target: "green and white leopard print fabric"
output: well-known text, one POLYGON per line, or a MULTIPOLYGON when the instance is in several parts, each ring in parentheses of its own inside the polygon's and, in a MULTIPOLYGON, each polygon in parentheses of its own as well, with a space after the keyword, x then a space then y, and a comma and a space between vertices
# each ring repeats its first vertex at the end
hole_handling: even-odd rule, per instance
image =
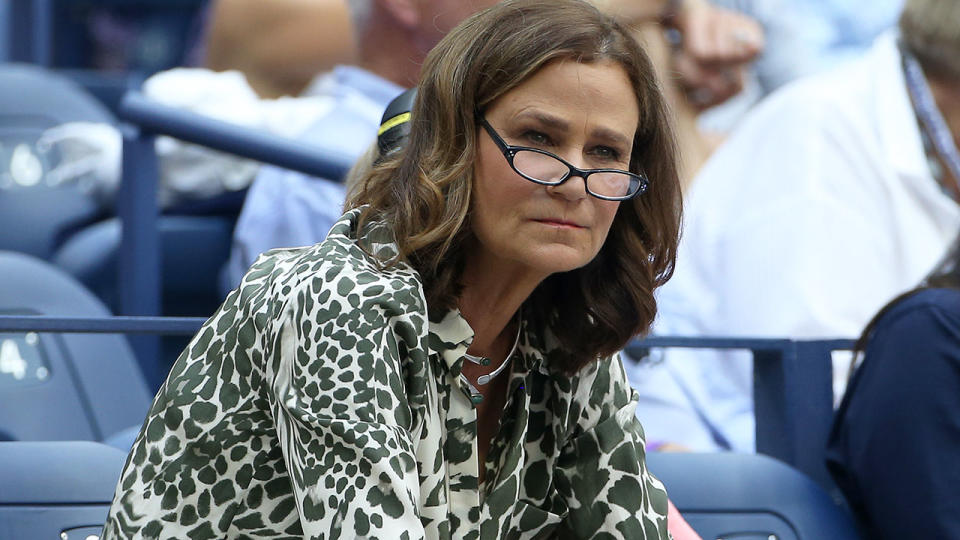
POLYGON ((666 539, 667 498, 663 485, 645 469, 643 432, 634 414, 636 399, 617 358, 600 359, 572 378, 550 371, 551 340, 524 330, 512 367, 508 399, 499 431, 483 464, 477 462, 476 411, 458 375, 473 333, 456 310, 439 320, 429 320, 418 274, 405 264, 384 271, 358 247, 358 239, 385 255, 395 251, 389 230, 381 226, 357 233, 355 210, 340 220, 323 243, 307 248, 274 251, 262 256, 180 356, 160 390, 128 458, 102 538, 370 538, 395 539, 593 538, 666 539), (478 467, 486 467, 486 484, 478 486, 478 467))

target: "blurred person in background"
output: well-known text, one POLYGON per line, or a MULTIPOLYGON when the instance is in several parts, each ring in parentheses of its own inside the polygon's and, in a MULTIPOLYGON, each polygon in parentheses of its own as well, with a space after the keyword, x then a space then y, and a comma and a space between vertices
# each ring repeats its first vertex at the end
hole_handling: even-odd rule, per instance
POLYGON ((827 466, 869 539, 931 538, 960 538, 960 467, 956 461, 960 451, 960 269, 960 242, 956 242, 950 253, 921 286, 897 298, 882 309, 866 327, 855 349, 865 353, 851 380, 836 415, 827 450, 827 466))
POLYGON ((895 27, 904 0, 713 0, 714 4, 752 18, 762 25, 766 40, 763 52, 746 72, 743 91, 723 104, 703 111, 696 118, 696 124, 704 134, 709 147, 716 147, 736 126, 750 109, 783 85, 799 78, 832 69, 845 62, 862 56, 870 47, 878 36, 895 27))
MULTIPOLYGON (((955 145, 960 131, 959 88, 954 77, 960 57, 960 0, 908 0, 897 33, 883 35, 864 57, 839 69, 790 84, 756 108, 702 169, 689 195, 676 275, 662 290, 657 334, 672 335, 828 338, 856 336, 873 314, 894 296, 915 286, 943 255, 960 226, 955 145)), ((695 450, 729 449, 752 452, 755 442, 750 355, 677 349, 665 351, 663 361, 628 367, 641 399, 642 420, 653 443, 676 443, 695 450)))
POLYGON ((205 66, 216 71, 236 70, 242 72, 251 86, 259 96, 266 98, 300 95, 318 73, 327 72, 336 65, 352 63, 356 53, 354 27, 348 6, 354 0, 215 0, 211 8, 205 46, 205 66))
MULTIPOLYGON (((895 26, 904 0, 713 0, 714 4, 752 18, 762 25, 766 40, 763 52, 745 73, 743 90, 733 98, 715 107, 700 111, 695 120, 697 127, 703 134, 704 141, 699 147, 710 149, 717 147, 743 118, 749 110, 778 88, 794 80, 833 68, 866 52, 877 37, 895 26)), ((700 96, 694 95, 691 103, 695 106, 700 96)))
MULTIPOLYGON (((329 71, 314 75, 297 97, 262 98, 246 79, 249 73, 263 73, 266 80, 255 85, 283 85, 285 78, 270 79, 272 72, 262 65, 279 54, 269 47, 274 40, 287 42, 280 49, 323 46, 323 40, 309 34, 273 35, 274 24, 256 25, 242 12, 245 1, 225 0, 211 12, 209 57, 213 57, 238 27, 246 28, 251 43, 239 49, 252 51, 244 72, 233 70, 218 72, 207 69, 174 69, 154 75, 143 84, 142 93, 160 103, 251 128, 299 140, 351 159, 358 157, 375 137, 380 117, 388 101, 414 83, 425 54, 447 30, 475 10, 493 4, 495 0, 434 0, 412 4, 399 0, 351 0, 348 4, 352 30, 343 32, 356 37, 354 64, 338 64, 329 71)), ((236 266, 232 286, 258 253, 274 247, 311 244, 321 239, 342 211, 343 187, 336 179, 318 179, 297 174, 166 137, 158 137, 156 148, 161 172, 159 202, 165 209, 196 200, 211 199, 246 189, 262 171, 264 178, 250 189, 238 225, 233 260, 242 262, 227 265, 226 273, 236 266)), ((60 181, 92 174, 98 192, 108 204, 114 198, 120 179, 121 136, 114 126, 74 122, 51 129, 40 140, 45 147, 56 147, 64 157, 63 164, 50 174, 60 181)), ((318 8, 307 7, 313 0, 298 1, 267 2, 278 28, 295 19, 337 8, 338 3, 318 0, 318 8)), ((273 71, 301 73, 318 65, 310 54, 285 57, 286 68, 275 67, 273 71)), ((335 52, 323 58, 347 60, 335 52)), ((320 30, 333 23, 325 20, 320 30)))
POLYGON ((728 10, 720 9, 701 1, 684 3, 688 11, 683 19, 669 14, 664 19, 635 21, 631 25, 635 36, 644 46, 654 63, 676 126, 681 164, 681 176, 685 193, 700 168, 719 143, 719 139, 701 128, 699 122, 700 114, 722 105, 741 93, 751 70, 751 60, 765 48, 765 36, 757 21, 728 10))

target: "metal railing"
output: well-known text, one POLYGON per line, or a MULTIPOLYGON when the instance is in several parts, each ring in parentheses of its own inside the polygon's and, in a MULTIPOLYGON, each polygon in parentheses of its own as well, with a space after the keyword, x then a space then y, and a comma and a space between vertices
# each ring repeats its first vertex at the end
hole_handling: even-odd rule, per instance
POLYGON ((0 62, 13 61, 28 62, 48 67, 52 64, 53 50, 53 28, 54 0, 0 0, 0 24, 3 28, 0 33, 0 62))
POLYGON ((761 338, 693 337, 650 337, 632 343, 625 350, 639 359, 644 349, 677 347, 751 351, 753 358, 753 392, 756 423, 756 451, 777 458, 801 470, 827 489, 832 489, 833 483, 824 464, 824 451, 834 415, 833 374, 832 351, 853 350, 854 339, 803 340, 761 338))
POLYGON ((123 226, 120 259, 120 275, 125 277, 120 284, 120 312, 125 315, 158 315, 160 302, 160 255, 157 221, 159 213, 157 198, 159 170, 154 144, 156 135, 166 135, 214 149, 314 176, 339 179, 343 177, 352 165, 353 159, 326 149, 322 149, 290 139, 268 134, 160 104, 146 98, 137 92, 129 92, 122 101, 118 112, 121 119, 128 123, 123 130, 124 139, 122 181, 118 203, 120 220, 123 226))
MULTIPOLYGON (((144 97, 138 92, 132 91, 123 96, 118 113, 123 122, 122 180, 118 197, 118 215, 123 228, 118 259, 118 275, 122 277, 118 285, 119 312, 124 315, 155 316, 160 314, 161 296, 161 255, 158 221, 160 212, 157 197, 160 170, 154 144, 157 135, 165 135, 225 152, 315 176, 339 179, 349 170, 353 160, 336 152, 311 146, 297 141, 268 134, 160 104, 144 97)), ((153 368, 158 362, 159 343, 154 336, 136 336, 130 340, 149 380, 154 381, 156 373, 153 368)))
MULTIPOLYGON (((754 396, 756 420, 756 451, 784 461, 805 473, 827 489, 832 489, 832 483, 824 465, 824 451, 833 416, 832 369, 831 351, 848 350, 853 347, 853 340, 818 340, 802 341, 786 339, 678 337, 651 337, 633 342, 625 350, 635 358, 640 358, 642 349, 677 347, 751 351, 754 358, 754 396)), ((0 332, 115 333, 155 335, 160 334, 194 334, 206 320, 194 317, 131 317, 91 318, 0 315, 0 332)))

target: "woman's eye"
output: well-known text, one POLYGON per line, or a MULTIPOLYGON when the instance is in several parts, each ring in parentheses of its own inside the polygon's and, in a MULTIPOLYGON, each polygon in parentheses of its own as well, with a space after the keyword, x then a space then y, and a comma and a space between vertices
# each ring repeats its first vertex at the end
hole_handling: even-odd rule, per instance
POLYGON ((598 146, 591 152, 597 157, 605 160, 614 161, 619 161, 620 157, 620 152, 613 148, 605 146, 598 146))
POLYGON ((528 130, 523 134, 523 138, 529 143, 539 146, 547 146, 551 144, 551 140, 549 136, 541 132, 532 130, 528 130))

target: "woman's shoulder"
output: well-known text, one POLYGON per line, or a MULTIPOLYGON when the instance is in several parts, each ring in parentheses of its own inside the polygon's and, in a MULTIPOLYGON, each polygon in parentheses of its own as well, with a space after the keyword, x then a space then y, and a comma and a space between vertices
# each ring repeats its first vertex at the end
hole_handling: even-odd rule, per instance
POLYGON ((588 364, 573 374, 552 374, 555 386, 560 392, 560 402, 566 402, 569 409, 567 418, 567 432, 576 435, 615 416, 619 410, 629 406, 633 400, 633 393, 618 355, 613 355, 600 358, 588 364))
MULTIPOLYGON (((388 266, 384 264, 398 252, 389 227, 377 222, 364 226, 362 230, 358 227, 359 210, 351 210, 343 215, 333 227, 324 241, 309 247, 273 249, 259 256, 244 278, 240 288, 253 284, 265 285, 273 292, 272 296, 289 297, 309 289, 311 295, 320 298, 328 294, 352 298, 356 296, 367 298, 387 296, 394 300, 422 307, 422 285, 418 273, 403 261, 388 266)), ((350 300, 353 307, 357 308, 360 300, 350 300)))
POLYGON ((627 377, 619 353, 608 356, 602 357, 582 371, 580 376, 584 380, 579 384, 586 389, 591 402, 619 409, 627 405, 632 400, 632 390, 627 377))
POLYGON ((585 364, 574 372, 565 371, 557 366, 569 365, 570 361, 563 346, 551 329, 528 328, 524 348, 530 352, 530 367, 540 372, 551 380, 553 385, 560 396, 575 405, 614 405, 621 406, 629 397, 630 386, 623 368, 619 354, 600 356, 585 364))

